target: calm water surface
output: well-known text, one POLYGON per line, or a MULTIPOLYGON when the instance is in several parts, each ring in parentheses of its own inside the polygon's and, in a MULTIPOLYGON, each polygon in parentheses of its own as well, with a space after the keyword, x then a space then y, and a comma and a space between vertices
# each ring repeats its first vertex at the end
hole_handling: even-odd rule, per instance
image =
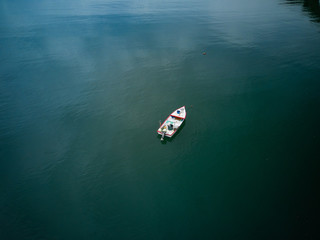
POLYGON ((194 1, 155 0, 145 1, 132 0, 108 1, 96 0, 42 1, 2 0, 0 6, 0 239, 295 239, 319 239, 319 175, 320 35, 319 1, 260 0, 194 1), (160 120, 164 120, 173 110, 183 105, 187 107, 188 117, 181 131, 172 139, 162 143, 156 133, 160 120))

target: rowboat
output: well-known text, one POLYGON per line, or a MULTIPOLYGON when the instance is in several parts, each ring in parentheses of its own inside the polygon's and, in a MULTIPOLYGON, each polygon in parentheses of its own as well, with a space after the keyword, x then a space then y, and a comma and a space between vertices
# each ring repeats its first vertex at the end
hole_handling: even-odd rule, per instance
POLYGON ((163 141, 165 136, 171 138, 177 131, 184 121, 186 117, 186 111, 185 106, 184 106, 177 109, 169 115, 169 116, 161 125, 157 131, 157 133, 161 135, 161 141, 163 141))

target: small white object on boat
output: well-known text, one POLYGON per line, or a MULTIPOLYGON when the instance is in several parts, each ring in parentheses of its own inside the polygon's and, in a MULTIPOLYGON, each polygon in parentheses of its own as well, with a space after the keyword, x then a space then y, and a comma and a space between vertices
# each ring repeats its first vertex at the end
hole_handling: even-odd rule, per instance
POLYGON ((169 115, 169 117, 165 120, 157 131, 162 137, 161 140, 164 140, 164 137, 172 137, 183 123, 186 117, 186 111, 185 106, 182 107, 177 109, 169 115))

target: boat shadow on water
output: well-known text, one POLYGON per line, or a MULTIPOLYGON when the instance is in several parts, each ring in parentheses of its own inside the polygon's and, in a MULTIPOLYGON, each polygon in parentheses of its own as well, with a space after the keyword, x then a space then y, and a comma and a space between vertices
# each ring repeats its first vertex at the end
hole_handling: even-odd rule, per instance
POLYGON ((180 133, 185 126, 186 122, 186 121, 185 119, 177 131, 171 138, 169 137, 165 137, 163 141, 161 141, 161 135, 157 134, 157 138, 159 139, 162 144, 166 144, 168 142, 173 142, 175 139, 180 133))

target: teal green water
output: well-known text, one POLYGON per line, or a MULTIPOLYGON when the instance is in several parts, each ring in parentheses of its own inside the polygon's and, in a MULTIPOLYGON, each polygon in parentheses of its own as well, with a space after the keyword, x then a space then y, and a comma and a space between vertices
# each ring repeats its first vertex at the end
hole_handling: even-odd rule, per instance
POLYGON ((175 1, 171 0, 129 1, 76 0, 64 1, 12 1, 2 0, 0 6, 0 239, 319 239, 319 190, 320 18, 318 1, 251 0, 175 1), (187 110, 187 118, 183 127, 173 139, 161 143, 156 131, 162 121, 174 110, 185 105, 187 110))

